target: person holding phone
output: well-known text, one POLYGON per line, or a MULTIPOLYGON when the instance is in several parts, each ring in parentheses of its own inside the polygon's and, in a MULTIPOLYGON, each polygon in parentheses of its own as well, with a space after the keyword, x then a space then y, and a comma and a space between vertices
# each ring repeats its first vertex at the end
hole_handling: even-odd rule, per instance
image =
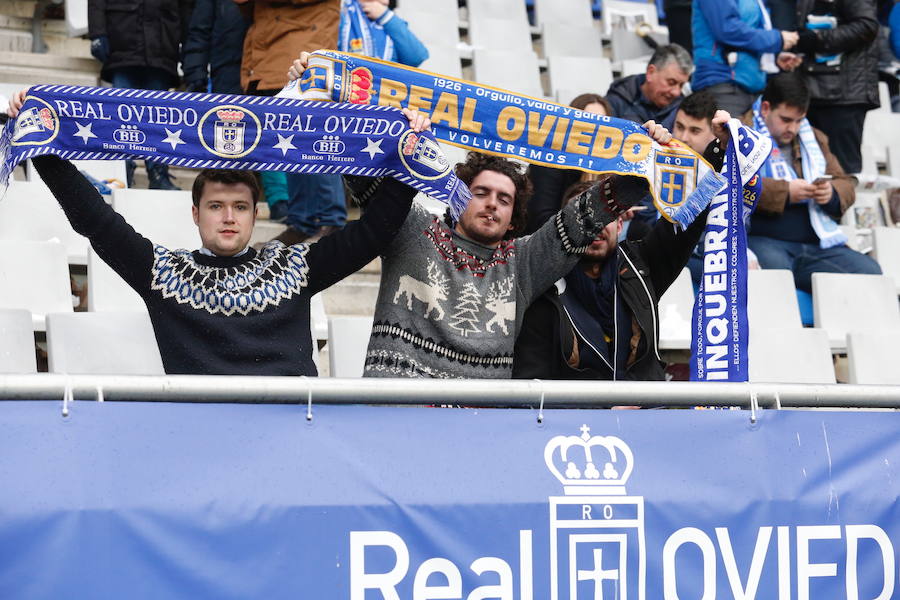
POLYGON ((756 255, 762 268, 792 270, 797 289, 811 292, 811 277, 814 272, 863 273, 880 274, 882 270, 874 259, 846 247, 846 241, 837 224, 843 214, 855 201, 855 178, 846 175, 839 161, 830 150, 827 135, 809 124, 806 118, 810 100, 810 92, 804 80, 797 74, 783 73, 770 78, 760 101, 755 108, 754 115, 757 130, 769 134, 773 142, 772 153, 763 170, 762 191, 757 209, 752 217, 748 245, 756 255))

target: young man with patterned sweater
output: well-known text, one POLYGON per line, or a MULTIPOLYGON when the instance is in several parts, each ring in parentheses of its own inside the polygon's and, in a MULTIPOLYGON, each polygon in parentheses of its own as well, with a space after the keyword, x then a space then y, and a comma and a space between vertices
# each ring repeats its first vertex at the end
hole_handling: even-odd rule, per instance
MULTIPOLYGON (((525 226, 525 209, 531 186, 518 164, 504 159, 470 152, 466 162, 457 165, 456 173, 470 188, 473 197, 458 223, 448 225, 415 205, 383 257, 381 283, 372 332, 366 356, 365 375, 383 377, 427 377, 508 378, 512 375, 514 343, 526 308, 539 295, 573 267, 599 231, 648 193, 645 179, 609 174, 529 236, 515 239, 525 226)), ((667 130, 651 121, 645 125, 653 138, 666 144, 671 138, 667 130)))
MULTIPOLYGON (((317 375, 312 358, 309 312, 310 297, 359 269, 385 250, 403 222, 417 191, 393 179, 370 180, 361 197, 373 199, 363 218, 312 245, 303 243, 287 246, 277 241, 269 242, 258 252, 248 245, 255 222, 259 188, 251 172, 204 169, 198 176, 193 187, 193 215, 203 246, 195 251, 166 249, 139 234, 103 200, 94 187, 69 162, 49 155, 32 159, 37 170, 58 201, 75 230, 89 239, 97 254, 141 296, 147 306, 166 374, 272 375, 317 375)), ((414 111, 404 111, 414 131, 423 131, 431 122, 414 111)), ((10 102, 9 115, 16 117, 28 90, 16 94, 10 102)))

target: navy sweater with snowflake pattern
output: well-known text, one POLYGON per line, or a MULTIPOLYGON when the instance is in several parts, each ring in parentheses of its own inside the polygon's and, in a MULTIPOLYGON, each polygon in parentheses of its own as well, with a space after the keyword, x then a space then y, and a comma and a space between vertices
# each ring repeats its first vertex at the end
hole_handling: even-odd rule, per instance
POLYGON ((311 296, 354 272, 383 252, 403 223, 416 190, 389 178, 382 180, 364 217, 313 245, 270 242, 259 252, 251 249, 239 257, 206 256, 197 251, 171 250, 155 244, 138 233, 100 197, 95 188, 69 163, 50 155, 33 158, 34 165, 57 199, 74 229, 89 239, 96 253, 140 295, 147 307, 167 374, 287 375, 317 375, 312 358, 309 306, 311 296))

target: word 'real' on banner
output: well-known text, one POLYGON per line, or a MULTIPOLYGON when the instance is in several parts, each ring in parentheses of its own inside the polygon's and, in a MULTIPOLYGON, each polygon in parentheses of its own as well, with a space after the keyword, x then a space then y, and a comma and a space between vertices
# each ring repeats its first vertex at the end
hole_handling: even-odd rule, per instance
POLYGON ((389 175, 449 205, 455 217, 463 212, 470 196, 467 186, 458 179, 431 132, 416 133, 409 128, 408 120, 396 108, 290 100, 279 98, 57 85, 41 85, 30 88, 17 118, 9 121, 0 133, 0 192, 19 161, 50 153, 69 160, 116 160, 135 157, 193 169, 232 169, 324 174, 334 173, 375 177, 389 175))
POLYGON ((751 426, 747 411, 654 411, 548 410, 537 424, 535 411, 339 406, 317 406, 312 421, 295 405, 235 405, 80 401, 62 418, 59 402, 3 402, 0 410, 0 597, 21 600, 41 598, 216 599, 471 600, 814 600, 838 598, 886 600, 898 597, 897 556, 900 545, 900 413, 763 411, 751 426))
POLYGON ((664 217, 685 226, 693 221, 722 186, 723 181, 707 162, 684 144, 674 141, 664 146, 652 140, 642 126, 630 121, 599 115, 548 101, 473 82, 453 78, 361 55, 322 50, 312 53, 302 78, 291 82, 279 93, 279 97, 344 102, 372 106, 414 107, 429 114, 435 136, 440 141, 473 151, 509 157, 544 166, 576 169, 593 173, 614 173, 643 177, 648 181, 657 208, 664 217))
POLYGON ((726 152, 723 172, 727 183, 711 202, 703 238, 703 273, 693 309, 691 339, 690 377, 692 381, 748 381, 749 365, 748 350, 750 333, 747 315, 747 223, 757 204, 761 188, 759 172, 771 152, 771 138, 764 136, 732 119, 728 124, 731 135, 726 152))

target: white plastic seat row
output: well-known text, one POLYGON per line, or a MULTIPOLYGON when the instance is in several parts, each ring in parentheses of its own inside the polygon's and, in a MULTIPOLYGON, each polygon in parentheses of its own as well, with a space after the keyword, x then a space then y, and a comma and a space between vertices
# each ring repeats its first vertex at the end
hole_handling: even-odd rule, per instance
MULTIPOLYGON (((800 329, 802 325, 799 308, 797 304, 792 273, 786 270, 750 270, 748 274, 748 322, 752 332, 755 328, 800 329)), ((659 301, 660 347, 665 350, 686 350, 690 348, 690 337, 691 321, 694 302, 694 291, 689 270, 685 268, 659 301)))
POLYGON ((21 309, 0 309, 0 374, 27 374, 36 372, 35 342, 31 315, 29 311, 21 309))

